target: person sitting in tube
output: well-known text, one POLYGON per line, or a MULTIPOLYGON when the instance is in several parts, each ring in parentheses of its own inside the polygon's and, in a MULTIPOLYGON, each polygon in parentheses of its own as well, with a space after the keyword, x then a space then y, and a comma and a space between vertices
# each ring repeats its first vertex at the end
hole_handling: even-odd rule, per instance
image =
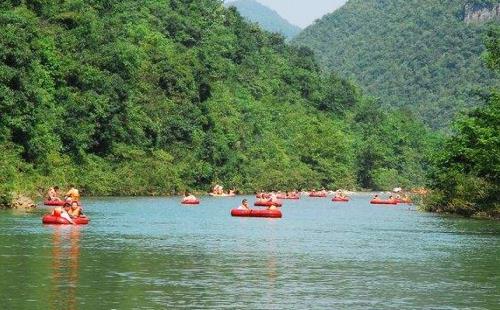
POLYGON ((80 217, 83 216, 83 211, 81 207, 79 206, 77 201, 72 201, 71 205, 71 209, 68 212, 69 216, 72 218, 80 217))
POLYGON ((59 196, 58 192, 59 188, 60 187, 57 186, 49 188, 47 195, 48 200, 51 201, 61 201, 61 198, 57 197, 59 196))
POLYGON ((74 224, 75 224, 73 220, 71 218, 68 212, 69 210, 70 212, 71 204, 69 203, 65 203, 63 207, 57 207, 52 211, 52 215, 57 217, 61 217, 67 220, 69 223, 74 224))
POLYGON ((340 189, 338 189, 335 193, 334 197, 337 198, 342 198, 342 193, 340 189))
POLYGON ((247 199, 243 199, 241 204, 238 208, 238 210, 250 210, 249 206, 248 205, 248 201, 247 199))
POLYGON ((378 200, 379 198, 378 194, 375 194, 373 198, 373 200, 378 200))
POLYGON ((187 190, 184 194, 183 202, 184 201, 192 201, 197 200, 197 198, 189 192, 187 190))
POLYGON ((70 185, 70 190, 65 194, 66 200, 71 199, 71 201, 80 201, 80 195, 78 189, 76 189, 74 185, 70 185))

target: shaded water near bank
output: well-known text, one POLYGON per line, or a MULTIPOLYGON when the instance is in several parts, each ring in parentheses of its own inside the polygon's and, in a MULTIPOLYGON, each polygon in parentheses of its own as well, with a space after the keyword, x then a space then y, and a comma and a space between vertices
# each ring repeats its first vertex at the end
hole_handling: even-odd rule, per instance
POLYGON ((285 201, 282 219, 232 218, 229 213, 242 199, 251 197, 218 198, 202 197, 202 205, 195 207, 182 207, 178 198, 93 198, 84 200, 85 211, 92 219, 91 224, 83 227, 41 225, 41 216, 50 209, 42 208, 35 213, 28 214, 0 211, 0 300, 2 309, 120 309, 205 308, 300 309, 313 308, 376 309, 456 308, 495 309, 500 301, 500 226, 498 222, 446 217, 416 212, 412 206, 382 207, 368 205, 369 195, 357 194, 350 203, 334 203, 327 199, 303 197, 300 201, 285 201))

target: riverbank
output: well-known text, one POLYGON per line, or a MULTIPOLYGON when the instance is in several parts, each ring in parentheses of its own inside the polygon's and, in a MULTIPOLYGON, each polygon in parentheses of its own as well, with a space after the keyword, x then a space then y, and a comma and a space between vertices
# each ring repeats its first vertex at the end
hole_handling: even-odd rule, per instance
POLYGON ((4 194, 0 196, 0 209, 11 209, 26 210, 30 210, 36 208, 36 205, 33 199, 25 195, 16 193, 7 193, 9 194, 4 194))
POLYGON ((451 199, 444 199, 442 192, 434 191, 428 195, 424 195, 418 205, 419 205, 418 209, 421 211, 435 213, 439 214, 454 215, 460 216, 466 218, 500 220, 500 209, 498 202, 482 203, 478 203, 471 199, 467 199, 463 197, 451 199))
POLYGON ((493 220, 497 221, 500 220, 500 210, 493 210, 489 212, 482 211, 476 212, 469 214, 464 214, 460 212, 455 212, 445 209, 447 208, 432 209, 428 206, 422 205, 418 205, 417 210, 422 212, 426 212, 449 216, 458 216, 458 217, 475 219, 484 220, 493 220))

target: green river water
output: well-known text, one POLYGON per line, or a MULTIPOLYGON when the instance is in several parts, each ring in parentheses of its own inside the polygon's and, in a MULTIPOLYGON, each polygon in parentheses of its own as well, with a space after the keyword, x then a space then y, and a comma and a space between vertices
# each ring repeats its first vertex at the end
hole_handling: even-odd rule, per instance
POLYGON ((243 197, 225 198, 202 197, 202 204, 196 207, 182 207, 178 198, 89 198, 83 200, 84 209, 91 219, 90 225, 81 227, 41 225, 41 216, 51 209, 44 206, 34 213, 0 212, 0 309, 175 309, 179 308, 214 309, 500 309, 500 226, 499 222, 446 217, 417 212, 413 206, 370 206, 368 194, 356 194, 350 203, 334 203, 327 199, 305 197, 296 201, 285 201, 282 219, 235 218, 230 216, 230 209, 237 206, 243 197))

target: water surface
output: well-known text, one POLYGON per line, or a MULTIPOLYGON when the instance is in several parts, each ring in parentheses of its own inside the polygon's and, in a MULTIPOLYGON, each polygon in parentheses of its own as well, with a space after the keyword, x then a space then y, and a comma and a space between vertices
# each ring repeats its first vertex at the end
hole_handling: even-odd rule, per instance
POLYGON ((300 201, 285 201, 282 219, 233 218, 228 213, 245 197, 223 198, 202 197, 202 205, 195 207, 180 206, 178 198, 100 198, 84 199, 85 212, 91 217, 91 225, 78 227, 41 225, 41 216, 49 210, 45 207, 30 215, 10 211, 0 212, 0 299, 3 309, 162 309, 166 308, 337 309, 404 309, 427 308, 452 309, 498 309, 500 300, 499 276, 500 226, 498 222, 445 217, 417 212, 410 206, 384 207, 369 206, 367 194, 356 194, 350 203, 333 203, 328 199, 303 197, 300 201))

